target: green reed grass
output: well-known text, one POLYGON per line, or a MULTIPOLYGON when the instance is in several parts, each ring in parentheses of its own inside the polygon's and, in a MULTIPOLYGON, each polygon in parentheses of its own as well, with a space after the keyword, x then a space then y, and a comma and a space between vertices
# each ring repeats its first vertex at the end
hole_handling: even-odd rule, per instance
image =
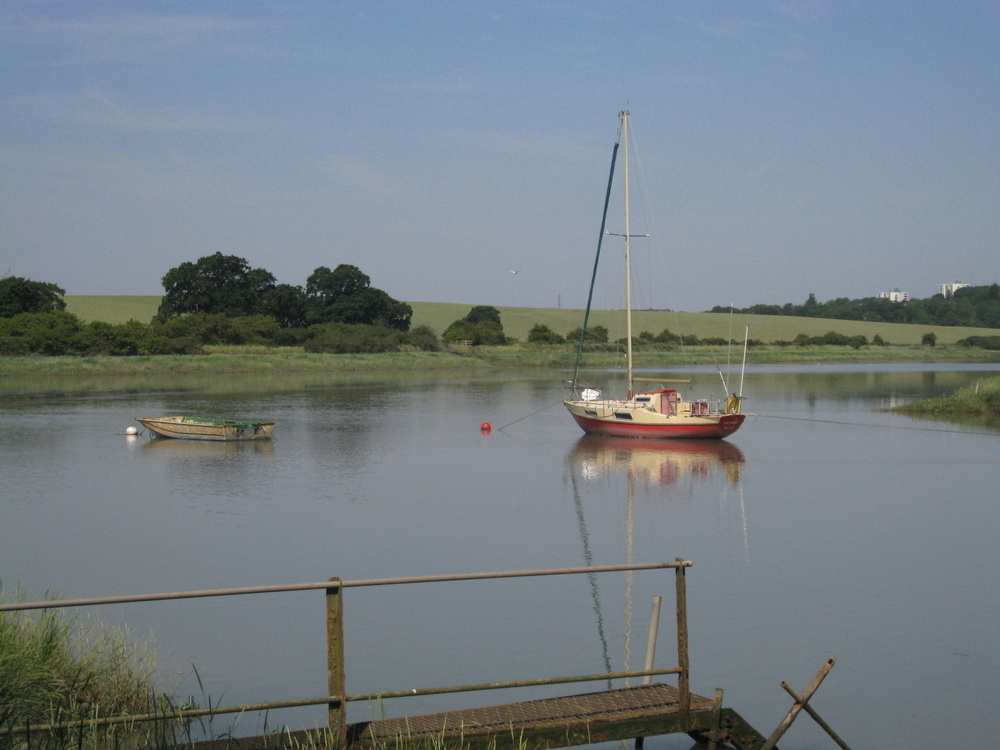
POLYGON ((942 417, 964 416, 994 418, 1000 417, 1000 376, 981 380, 959 389, 949 396, 928 399, 895 407, 891 411, 917 416, 942 417))
MULTIPOLYGON (((94 725, 93 721, 112 716, 167 713, 174 709, 171 700, 153 689, 155 658, 150 639, 136 639, 127 627, 112 626, 80 614, 70 615, 59 609, 0 612, 0 748, 95 748, 113 744, 145 745, 177 727, 177 722, 165 721, 148 724, 125 722, 111 726, 94 725), (11 732, 26 727, 65 724, 77 724, 73 729, 51 729, 11 732)), ((16 589, 11 598, 23 602, 22 593, 16 589)), ((0 590, 0 602, 9 600, 0 590)))

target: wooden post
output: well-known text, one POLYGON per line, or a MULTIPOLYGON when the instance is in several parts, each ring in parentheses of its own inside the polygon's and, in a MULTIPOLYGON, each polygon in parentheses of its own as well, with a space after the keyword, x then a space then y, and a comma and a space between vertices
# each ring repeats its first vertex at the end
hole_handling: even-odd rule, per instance
POLYGON ((340 578, 331 578, 330 587, 326 589, 326 619, 328 666, 328 695, 331 699, 328 705, 328 727, 339 748, 347 748, 347 730, 345 697, 346 691, 344 660, 344 644, 342 586, 340 578))
MULTIPOLYGON (((678 681, 680 709, 682 722, 686 730, 690 725, 690 699, 687 615, 685 566, 678 566, 675 570, 677 631, 678 663, 680 670, 678 681)), ((677 562, 683 562, 682 558, 677 558, 677 562)))
MULTIPOLYGON (((652 670, 654 667, 655 655, 659 625, 662 597, 654 595, 653 600, 651 617, 647 642, 647 647, 644 670, 652 670)), ((647 675, 644 679, 643 684, 651 684, 652 680, 652 675, 647 675)))
POLYGON ((788 712, 786 716, 772 734, 762 746, 760 750, 773 750, 779 740, 791 725, 794 720, 818 688, 835 663, 835 658, 830 658, 821 668, 800 697, 788 712))
POLYGON ((723 690, 717 687, 714 692, 713 709, 713 715, 711 721, 711 725, 707 750, 718 750, 719 745, 718 738, 721 725, 721 717, 723 701, 723 690))
POLYGON ((839 736, 801 696, 784 681, 781 685, 796 701, 802 704, 803 708, 832 739, 844 750, 850 750, 850 748, 839 736))

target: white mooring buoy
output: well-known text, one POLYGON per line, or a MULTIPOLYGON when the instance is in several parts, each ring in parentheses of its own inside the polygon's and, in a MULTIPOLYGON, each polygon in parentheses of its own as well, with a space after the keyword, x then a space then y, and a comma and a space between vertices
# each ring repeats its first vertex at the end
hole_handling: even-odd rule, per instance
POLYGON ((137 435, 138 433, 138 429, 134 426, 130 426, 126 428, 125 434, 128 435, 137 435))

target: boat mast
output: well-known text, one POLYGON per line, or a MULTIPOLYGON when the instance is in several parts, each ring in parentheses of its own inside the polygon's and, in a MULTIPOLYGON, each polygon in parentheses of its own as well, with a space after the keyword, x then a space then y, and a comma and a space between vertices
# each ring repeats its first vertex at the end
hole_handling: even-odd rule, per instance
POLYGON ((631 277, 630 232, 629 175, 629 111, 625 110, 620 113, 621 121, 624 169, 623 173, 624 189, 624 240, 626 291, 626 334, 628 397, 633 393, 633 362, 632 339, 632 282, 631 277))

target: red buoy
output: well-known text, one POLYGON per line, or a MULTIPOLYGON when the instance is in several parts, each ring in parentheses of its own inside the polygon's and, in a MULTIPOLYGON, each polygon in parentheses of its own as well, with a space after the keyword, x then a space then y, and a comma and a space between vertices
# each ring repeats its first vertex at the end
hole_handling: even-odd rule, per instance
POLYGON ((483 433, 487 433, 491 432, 492 428, 491 424, 488 422, 483 422, 481 425, 481 430, 483 433))

